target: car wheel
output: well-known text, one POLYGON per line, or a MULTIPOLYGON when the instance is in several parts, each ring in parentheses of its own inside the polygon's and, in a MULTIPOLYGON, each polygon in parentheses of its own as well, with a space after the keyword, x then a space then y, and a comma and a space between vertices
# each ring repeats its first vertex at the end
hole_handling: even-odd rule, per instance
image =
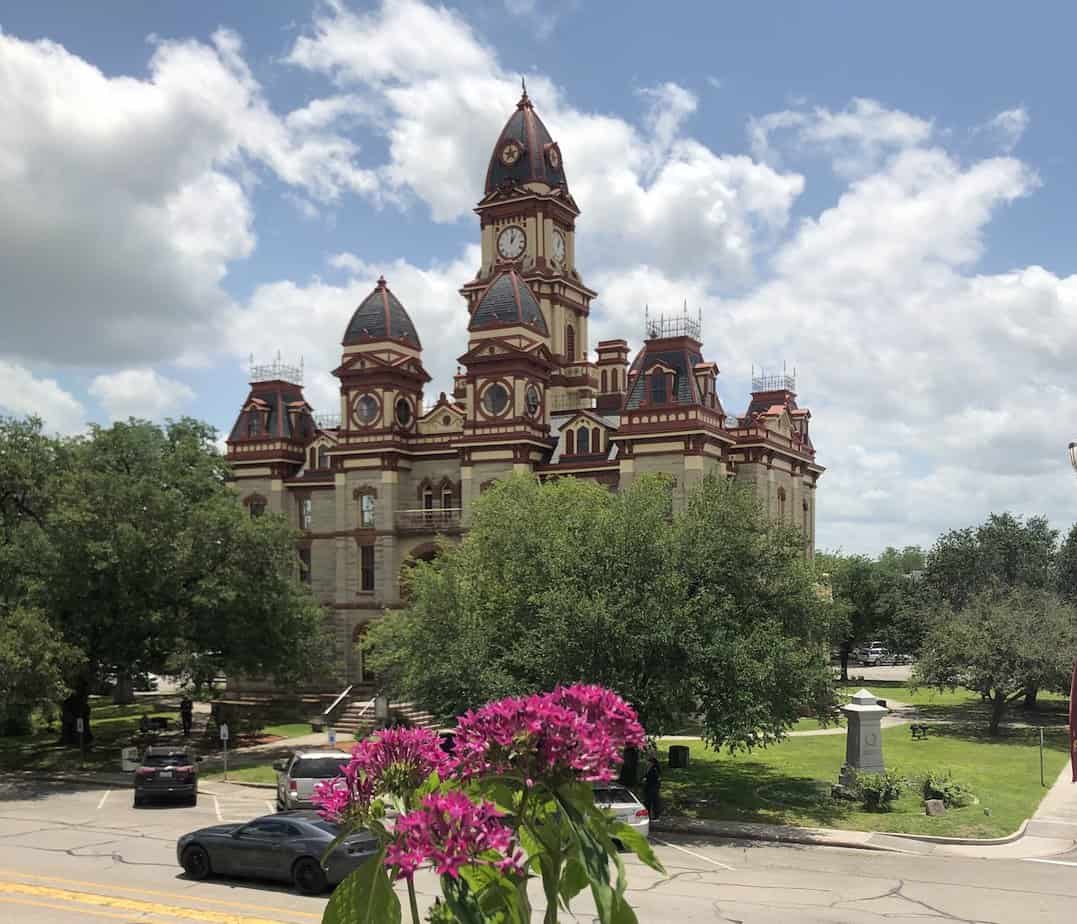
POLYGON ((204 880, 212 873, 209 855, 204 848, 198 845, 192 845, 185 849, 181 858, 181 863, 187 876, 195 880, 204 880))
POLYGON ((293 878, 296 888, 304 894, 313 895, 321 894, 327 887, 327 881, 325 873, 320 864, 316 859, 309 857, 303 857, 296 862, 293 868, 293 878))
POLYGON ((137 808, 144 805, 144 798, 139 793, 135 793, 133 801, 133 806, 137 808))
POLYGON ((198 799, 197 792, 190 796, 188 804, 193 807, 197 805, 198 799))

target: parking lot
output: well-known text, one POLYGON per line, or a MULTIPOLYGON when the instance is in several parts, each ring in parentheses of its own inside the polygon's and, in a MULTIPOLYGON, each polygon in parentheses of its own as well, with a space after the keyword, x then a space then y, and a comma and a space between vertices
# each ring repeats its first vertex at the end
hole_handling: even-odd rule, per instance
MULTIPOLYGON (((198 806, 157 806, 133 809, 130 789, 94 789, 41 781, 0 779, 0 908, 10 920, 66 924, 96 920, 155 922, 195 921, 222 924, 307 924, 320 920, 327 898, 301 896, 286 887, 235 880, 189 881, 175 862, 175 840, 182 833, 217 822, 244 821, 268 811, 272 792, 213 781, 202 786, 198 806)), ((653 842, 670 875, 662 878, 628 857, 629 895, 641 922, 739 922, 747 924, 786 924, 790 921, 906 924, 955 920, 1049 924, 1070 920, 1077 893, 1077 864, 1072 856, 1048 863, 945 858, 728 840, 718 842, 661 835, 653 842)), ((430 874, 420 873, 416 880, 423 906, 432 900, 438 885, 430 874)), ((588 901, 582 896, 576 908, 578 921, 593 921, 588 901)), ((536 909, 542 906, 537 883, 532 891, 536 909)))

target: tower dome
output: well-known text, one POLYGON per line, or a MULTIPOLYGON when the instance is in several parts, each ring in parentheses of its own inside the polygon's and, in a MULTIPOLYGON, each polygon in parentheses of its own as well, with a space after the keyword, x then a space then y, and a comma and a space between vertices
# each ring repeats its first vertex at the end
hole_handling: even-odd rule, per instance
POLYGON ((492 152, 486 177, 485 194, 489 194, 502 185, 522 185, 532 182, 542 182, 552 188, 560 187, 568 191, 560 149, 535 111, 524 87, 520 101, 500 134, 492 152))
POLYGON ((384 277, 380 277, 373 292, 362 301, 355 311, 345 331, 342 346, 349 346, 376 340, 394 340, 420 350, 421 344, 413 323, 403 305, 389 289, 384 277))
POLYGON ((488 327, 503 326, 528 326, 545 338, 550 335, 538 301, 527 284, 512 268, 508 268, 495 277, 480 297, 468 325, 468 330, 474 332, 488 327))

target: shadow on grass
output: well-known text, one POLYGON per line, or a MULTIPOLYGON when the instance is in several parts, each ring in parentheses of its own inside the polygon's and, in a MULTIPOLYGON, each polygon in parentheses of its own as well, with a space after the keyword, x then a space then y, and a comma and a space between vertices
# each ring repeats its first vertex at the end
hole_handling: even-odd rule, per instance
POLYGON ((805 776, 784 773, 764 763, 750 760, 724 761, 696 761, 686 769, 666 770, 662 788, 664 812, 673 815, 750 823, 791 824, 806 817, 819 826, 834 826, 850 813, 852 804, 831 799, 829 783, 805 776), (706 793, 702 798, 692 795, 706 793))

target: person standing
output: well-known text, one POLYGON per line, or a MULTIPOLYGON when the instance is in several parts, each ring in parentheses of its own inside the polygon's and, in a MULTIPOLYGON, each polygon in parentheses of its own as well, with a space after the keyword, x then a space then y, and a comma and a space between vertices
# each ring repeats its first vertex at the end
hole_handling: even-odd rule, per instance
POLYGON ((661 774, 660 766, 657 757, 651 756, 648 762, 648 768, 644 777, 643 785, 644 797, 644 804, 652 821, 658 819, 660 812, 660 796, 661 774))
POLYGON ((193 713, 193 703, 189 697, 185 695, 181 700, 179 709, 184 738, 190 737, 192 725, 193 713))

